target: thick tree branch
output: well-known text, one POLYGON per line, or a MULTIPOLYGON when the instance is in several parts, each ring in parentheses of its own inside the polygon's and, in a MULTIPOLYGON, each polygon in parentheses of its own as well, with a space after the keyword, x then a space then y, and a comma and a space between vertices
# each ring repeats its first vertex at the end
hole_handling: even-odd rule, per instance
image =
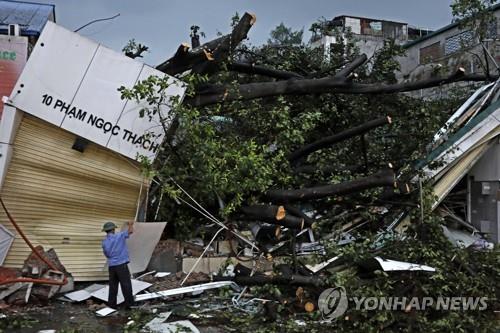
POLYGON ((195 64, 204 61, 209 60, 210 54, 202 47, 197 48, 191 51, 189 51, 190 46, 186 43, 182 43, 178 48, 176 52, 173 57, 161 64, 156 67, 158 70, 171 75, 178 74, 190 69, 195 64))
POLYGON ((345 65, 335 76, 337 78, 345 78, 355 70, 366 62, 367 58, 366 54, 362 54, 356 58, 351 62, 345 65))
POLYGON ((330 146, 333 144, 361 134, 365 133, 370 130, 379 126, 391 123, 391 118, 388 116, 372 120, 365 123, 334 135, 323 138, 312 143, 304 146, 298 149, 289 155, 288 158, 289 161, 294 161, 298 159, 306 156, 313 152, 330 146))
POLYGON ((294 72, 287 71, 275 69, 263 66, 256 65, 252 63, 235 62, 228 65, 228 69, 234 71, 241 73, 252 74, 260 75, 280 79, 304 78, 304 77, 294 72))
POLYGON ((336 195, 341 195, 359 192, 371 188, 383 186, 396 186, 395 176, 393 170, 387 169, 388 170, 383 170, 373 175, 354 180, 341 183, 301 189, 287 190, 271 190, 266 193, 266 197, 270 200, 274 202, 307 201, 310 200, 319 199, 336 195))
MULTIPOLYGON (((320 166, 308 164, 299 164, 291 171, 295 174, 312 174, 319 173, 325 175, 330 175, 342 171, 344 172, 347 171, 351 173, 360 173, 365 172, 365 165, 330 165, 320 166)), ((370 168, 377 168, 381 165, 372 161, 368 164, 370 168)))
POLYGON ((277 221, 283 219, 285 215, 285 210, 283 206, 278 206, 256 205, 248 206, 241 207, 241 211, 249 217, 262 220, 260 221, 277 221))
POLYGON ((249 100, 258 98, 282 95, 301 95, 319 93, 369 94, 384 94, 410 91, 433 87, 445 84, 462 81, 484 81, 488 80, 487 76, 474 74, 464 75, 465 71, 461 69, 455 73, 446 77, 428 79, 415 82, 410 82, 391 84, 372 83, 374 84, 351 83, 342 78, 329 77, 318 79, 292 79, 284 81, 250 83, 241 85, 235 90, 228 87, 215 87, 211 90, 217 92, 210 94, 198 94, 193 97, 185 99, 185 102, 193 106, 202 106, 238 100, 249 100))
POLYGON ((230 54, 232 54, 241 41, 247 38, 248 32, 255 22, 257 17, 253 14, 245 13, 233 30, 226 38, 213 49, 212 54, 215 61, 210 61, 199 64, 193 67, 193 72, 198 73, 210 73, 215 71, 220 63, 226 60, 230 54))
POLYGON ((191 50, 185 48, 187 44, 182 44, 174 56, 156 67, 159 71, 172 75, 181 73, 187 70, 192 69, 198 73, 204 72, 212 66, 212 63, 218 63, 230 53, 234 50, 237 45, 246 37, 248 32, 255 22, 256 18, 254 14, 245 13, 230 34, 217 38, 191 50))

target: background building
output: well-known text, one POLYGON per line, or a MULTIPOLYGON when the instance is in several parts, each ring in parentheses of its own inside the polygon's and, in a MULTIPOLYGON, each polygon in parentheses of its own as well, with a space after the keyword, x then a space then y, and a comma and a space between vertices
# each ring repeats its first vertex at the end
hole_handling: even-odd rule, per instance
POLYGON ((411 40, 419 38, 430 33, 431 31, 424 29, 409 26, 407 23, 376 19, 361 17, 344 15, 333 18, 331 21, 325 22, 325 28, 321 34, 313 34, 310 42, 312 46, 324 46, 327 50, 332 43, 338 43, 336 35, 340 34, 344 35, 348 32, 350 32, 354 41, 360 52, 366 54, 368 58, 372 57, 374 53, 384 45, 384 41, 389 38, 394 39, 397 44, 403 44, 411 40))
MULTIPOLYGON (((490 7, 495 20, 488 26, 486 38, 481 43, 474 30, 461 26, 459 22, 455 22, 416 40, 404 44, 407 56, 398 58, 401 68, 398 77, 399 81, 413 81, 425 79, 433 76, 451 74, 461 67, 469 74, 484 74, 488 72, 492 75, 498 75, 497 64, 500 59, 500 44, 496 38, 499 34, 497 21, 500 17, 500 4, 490 7)), ((452 87, 469 85, 467 83, 456 83, 442 88, 438 87, 419 92, 411 93, 416 96, 431 98, 447 92, 452 87)))

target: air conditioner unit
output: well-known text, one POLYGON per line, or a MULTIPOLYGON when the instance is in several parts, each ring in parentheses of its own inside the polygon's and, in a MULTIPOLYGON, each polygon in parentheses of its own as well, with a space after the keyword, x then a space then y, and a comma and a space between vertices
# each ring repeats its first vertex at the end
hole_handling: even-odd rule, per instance
POLYGON ((20 36, 20 26, 17 24, 9 24, 8 27, 8 35, 13 36, 20 36))

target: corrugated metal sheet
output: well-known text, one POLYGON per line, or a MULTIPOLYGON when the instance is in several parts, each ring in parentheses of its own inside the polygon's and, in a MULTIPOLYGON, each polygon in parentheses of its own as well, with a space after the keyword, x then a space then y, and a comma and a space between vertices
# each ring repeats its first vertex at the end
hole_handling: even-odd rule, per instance
POLYGON ((490 142, 486 142, 479 145, 475 148, 470 151, 466 154, 449 170, 446 173, 434 186, 434 193, 437 197, 435 202, 433 204, 432 209, 435 209, 456 185, 467 173, 474 165, 484 154, 490 146, 490 142))
POLYGON ((495 127, 499 122, 496 113, 500 108, 500 100, 497 100, 472 119, 455 133, 446 141, 438 147, 428 154, 425 160, 421 161, 418 165, 418 167, 423 167, 432 161, 434 161, 441 157, 448 151, 462 142, 465 141, 475 133, 478 132, 482 136, 489 134, 489 130, 486 125, 490 125, 492 122, 491 127, 495 127), (494 120, 485 122, 489 116, 493 116, 488 120, 494 120))
MULTIPOLYGON (((447 171, 433 186, 433 190, 437 200, 433 201, 432 210, 436 208, 455 186, 484 154, 490 146, 491 141, 483 142, 472 149, 467 153, 461 156, 459 160, 450 168, 447 171)), ((403 233, 409 225, 411 221, 409 216, 405 216, 395 229, 399 233, 403 233)))
MULTIPOLYGON (((119 223, 134 219, 141 185, 143 179, 136 163, 100 146, 90 143, 82 154, 71 148, 75 139, 74 135, 25 113, 14 143, 14 152, 1 195, 11 213, 32 242, 48 248, 53 247, 64 265, 77 281, 107 279, 107 271, 103 270, 105 260, 101 248, 101 241, 105 235, 101 232, 102 224, 109 219, 119 223)), ((17 236, 4 264, 9 267, 20 267, 31 251, 23 241, 17 236)), ((3 210, 0 214, 0 223, 13 230, 3 210)))
POLYGON ((4 1, 0 1, 0 33, 5 34, 9 24, 18 24, 21 29, 21 35, 28 36, 38 36, 43 29, 47 21, 55 21, 55 6, 51 4, 43 4, 27 2, 9 1, 2 0, 4 1))

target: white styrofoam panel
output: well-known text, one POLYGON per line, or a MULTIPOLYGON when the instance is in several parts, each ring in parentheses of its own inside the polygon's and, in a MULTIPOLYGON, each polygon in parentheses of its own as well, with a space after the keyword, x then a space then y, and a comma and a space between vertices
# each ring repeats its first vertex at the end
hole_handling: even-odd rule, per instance
POLYGON ((89 65, 99 45, 57 25, 48 21, 26 65, 13 90, 10 98, 15 106, 20 109, 36 116, 53 124, 59 125, 64 117, 64 113, 53 108, 57 99, 70 100, 74 97, 89 65))
POLYGON ((67 293, 64 294, 65 297, 71 300, 76 302, 80 302, 89 298, 92 297, 92 293, 96 291, 106 287, 105 285, 99 284, 93 284, 87 287, 87 288, 67 293))
MULTIPOLYGON (((133 279, 131 280, 132 284, 132 291, 133 295, 135 295, 144 290, 150 287, 153 284, 142 281, 133 279)), ((105 287, 91 293, 91 296, 99 299, 106 302, 108 301, 109 291, 109 286, 105 286, 105 287)), ((117 305, 122 304, 120 303, 124 302, 124 297, 121 288, 121 284, 118 289, 117 300, 117 305)))
POLYGON ((378 262, 384 271, 426 271, 435 272, 436 270, 435 268, 425 265, 418 264, 398 261, 378 257, 373 258, 378 262))
MULTIPOLYGON (((154 250, 159 241, 167 222, 156 222, 154 223, 134 223, 134 232, 127 240, 127 247, 129 251, 129 269, 132 274, 145 271, 149 263, 154 250)), ((127 226, 123 226, 122 230, 126 230, 127 226)))
POLYGON ((107 48, 100 45, 95 56, 89 67, 73 101, 68 101, 70 111, 63 120, 61 127, 69 131, 105 147, 111 136, 123 137, 122 131, 115 126, 127 101, 121 99, 121 93, 117 90, 122 86, 129 88, 134 86, 144 65, 107 48))

